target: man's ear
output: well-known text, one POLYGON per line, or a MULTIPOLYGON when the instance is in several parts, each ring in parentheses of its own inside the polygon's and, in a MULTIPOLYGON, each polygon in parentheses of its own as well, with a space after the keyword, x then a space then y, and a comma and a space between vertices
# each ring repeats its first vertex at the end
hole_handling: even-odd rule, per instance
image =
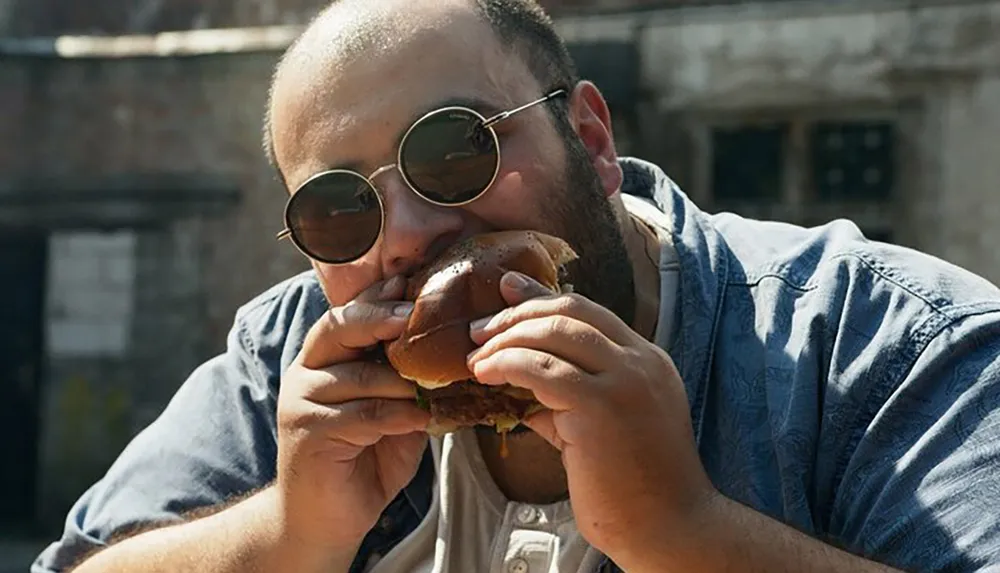
POLYGON ((591 81, 580 81, 569 96, 569 119, 571 124, 581 141, 602 182, 606 195, 610 195, 620 190, 623 180, 623 176, 614 142, 610 113, 608 106, 600 91, 591 81))

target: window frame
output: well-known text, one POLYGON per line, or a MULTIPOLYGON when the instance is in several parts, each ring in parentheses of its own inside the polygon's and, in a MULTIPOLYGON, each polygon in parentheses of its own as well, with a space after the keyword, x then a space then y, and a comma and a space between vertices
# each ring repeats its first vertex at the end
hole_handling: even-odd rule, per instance
POLYGON ((897 101, 894 105, 849 103, 835 106, 816 106, 790 109, 786 107, 722 110, 694 110, 685 121, 690 141, 694 147, 690 195, 701 207, 711 212, 727 211, 751 218, 783 221, 806 226, 820 225, 836 218, 850 219, 862 229, 899 236, 899 210, 903 205, 900 189, 912 187, 912 177, 919 177, 900 168, 911 144, 907 139, 910 107, 897 101), (882 122, 890 124, 893 129, 892 168, 894 172, 893 183, 887 199, 822 199, 812 182, 809 140, 810 126, 821 123, 859 123, 882 122), (754 199, 738 200, 719 200, 714 197, 712 179, 714 156, 712 143, 714 131, 721 128, 727 129, 786 123, 790 131, 783 159, 782 187, 775 202, 762 202, 754 199))

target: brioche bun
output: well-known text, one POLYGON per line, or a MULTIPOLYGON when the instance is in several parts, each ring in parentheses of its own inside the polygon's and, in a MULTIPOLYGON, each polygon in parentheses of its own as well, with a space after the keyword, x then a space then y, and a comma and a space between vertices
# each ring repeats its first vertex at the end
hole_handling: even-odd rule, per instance
POLYGON ((516 271, 527 275, 556 292, 562 290, 560 282, 564 265, 577 257, 567 242, 556 237, 534 231, 503 231, 478 235, 453 246, 408 282, 405 298, 414 303, 414 308, 403 335, 385 345, 386 357, 400 375, 416 384, 422 400, 432 413, 432 433, 442 433, 462 427, 481 424, 494 426, 501 432, 511 429, 539 406, 530 391, 510 386, 487 386, 476 383, 466 363, 467 355, 476 348, 469 334, 470 322, 496 313, 508 306, 500 294, 500 281, 505 272, 516 271))

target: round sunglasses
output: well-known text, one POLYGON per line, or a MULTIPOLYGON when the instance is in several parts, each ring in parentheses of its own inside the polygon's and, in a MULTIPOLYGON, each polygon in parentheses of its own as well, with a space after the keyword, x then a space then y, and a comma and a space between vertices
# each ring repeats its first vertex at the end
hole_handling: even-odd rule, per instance
POLYGON ((481 197, 494 183, 500 168, 499 140, 493 126, 520 112, 558 97, 567 96, 566 90, 558 89, 534 101, 487 118, 474 110, 463 106, 450 106, 434 110, 417 119, 404 134, 397 151, 397 163, 380 168, 367 177, 349 169, 336 169, 317 173, 296 189, 287 201, 284 212, 285 228, 276 236, 279 240, 287 238, 307 257, 327 264, 346 264, 363 257, 380 239, 385 223, 385 209, 382 198, 372 181, 382 173, 398 167, 403 180, 416 195, 437 206, 462 207, 481 197))

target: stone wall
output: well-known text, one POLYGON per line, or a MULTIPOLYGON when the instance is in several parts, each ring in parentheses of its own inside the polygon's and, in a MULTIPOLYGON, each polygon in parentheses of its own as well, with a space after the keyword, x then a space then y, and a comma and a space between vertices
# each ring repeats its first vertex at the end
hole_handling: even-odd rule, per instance
MULTIPOLYGON (((644 118, 643 154, 666 165, 707 208, 715 208, 698 160, 705 152, 706 130, 715 124, 752 121, 758 117, 885 118, 897 124, 900 135, 898 162, 901 176, 893 201, 871 216, 873 224, 890 223, 899 242, 936 254, 1000 282, 1000 227, 995 224, 1000 211, 1000 172, 991 159, 1000 156, 1000 1, 903 2, 867 1, 762 3, 731 7, 705 7, 597 18, 584 16, 560 20, 560 31, 569 41, 636 41, 641 47, 643 92, 649 95, 644 118)), ((845 216, 870 217, 855 205, 808 204, 774 209, 760 214, 810 222, 845 216)))
POLYGON ((200 255, 200 243, 190 223, 181 223, 175 228, 118 230, 114 232, 57 230, 50 237, 49 299, 47 306, 47 377, 44 388, 39 510, 43 520, 54 524, 68 506, 110 464, 130 438, 154 419, 192 368, 220 344, 206 337, 205 310, 211 298, 204 290, 204 260, 200 255))
POLYGON ((0 108, 15 111, 0 115, 0 188, 27 197, 52 191, 52 199, 6 219, 8 224, 42 226, 51 232, 47 314, 48 363, 43 388, 40 512, 45 520, 56 523, 79 493, 103 472, 130 437, 154 418, 194 366, 222 348, 236 307, 275 282, 307 267, 291 246, 274 241, 285 195, 260 153, 260 119, 268 80, 276 52, 184 58, 77 59, 9 58, 0 63, 0 108), (239 191, 239 201, 219 213, 200 209, 200 182, 223 180, 239 191), (176 194, 193 205, 183 213, 169 213, 165 196, 176 194), (142 195, 137 205, 114 207, 116 193, 142 195), (128 186, 156 175, 159 182, 145 190, 128 186), (146 201, 153 212, 137 219, 130 212, 146 201), (84 211, 73 201, 77 197, 98 206, 84 211))
MULTIPOLYGON (((99 180, 112 175, 149 174, 184 174, 188 179, 225 180, 240 190, 241 204, 222 218, 206 221, 164 222, 161 231, 193 244, 187 249, 198 258, 198 271, 204 275, 206 323, 200 323, 208 339, 219 340, 225 335, 236 301, 247 299, 271 281, 303 268, 303 260, 286 245, 274 241, 274 233, 280 229, 284 191, 264 160, 260 145, 261 121, 267 83, 277 53, 176 58, 140 58, 101 60, 11 59, 0 65, 0 80, 5 86, 4 95, 19 94, 8 108, 16 111, 0 118, 0 171, 6 180, 15 181, 43 175, 49 181, 99 180)), ((156 193, 167 193, 177 189, 162 189, 156 193)), ((183 186, 170 180, 165 185, 183 186)))

